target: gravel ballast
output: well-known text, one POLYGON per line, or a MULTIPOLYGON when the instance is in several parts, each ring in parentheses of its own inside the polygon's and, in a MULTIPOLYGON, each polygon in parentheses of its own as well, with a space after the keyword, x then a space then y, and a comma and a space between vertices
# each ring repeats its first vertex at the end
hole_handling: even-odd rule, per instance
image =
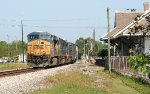
POLYGON ((42 85, 37 84, 39 85, 36 84, 41 81, 48 76, 52 76, 60 72, 71 71, 76 69, 76 64, 69 64, 71 65, 66 65, 53 68, 48 69, 35 72, 28 73, 15 76, 6 77, 0 78, 0 94, 26 94, 30 92, 44 88, 45 88, 45 85, 40 84, 42 85))

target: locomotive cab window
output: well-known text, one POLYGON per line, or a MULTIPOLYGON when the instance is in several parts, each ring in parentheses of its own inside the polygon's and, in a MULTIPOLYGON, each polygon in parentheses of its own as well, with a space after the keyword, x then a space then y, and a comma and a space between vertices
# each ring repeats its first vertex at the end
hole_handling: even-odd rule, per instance
POLYGON ((40 39, 49 41, 50 39, 50 35, 40 35, 40 39))
POLYGON ((28 41, 33 41, 31 40, 39 39, 39 35, 31 35, 29 36, 28 37, 28 41))

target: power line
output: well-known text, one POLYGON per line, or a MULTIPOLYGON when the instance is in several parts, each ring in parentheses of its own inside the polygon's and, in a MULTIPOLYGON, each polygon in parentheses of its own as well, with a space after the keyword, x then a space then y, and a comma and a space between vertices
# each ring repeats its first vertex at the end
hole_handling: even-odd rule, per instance
MULTIPOLYGON (((29 19, 25 19, 23 20, 24 22, 28 21, 33 22, 39 22, 37 21, 42 22, 64 22, 67 21, 65 22, 72 21, 86 21, 84 22, 89 21, 98 21, 102 19, 88 19, 90 18, 85 19, 81 18, 76 18, 78 19, 31 19, 33 20, 29 19)), ((0 21, 4 21, 7 22, 5 21, 14 22, 19 22, 21 20, 17 20, 11 19, 12 20, 5 19, 1 19, 0 21)))
MULTIPOLYGON (((71 29, 69 28, 76 29, 93 29, 93 27, 91 26, 54 26, 42 25, 44 26, 40 25, 42 26, 38 25, 24 25, 24 27, 28 27, 33 28, 31 27, 36 28, 34 27, 43 28, 68 28, 71 29)), ((14 25, 6 24, 0 24, 0 27, 4 26, 2 27, 21 27, 21 25, 16 25, 12 24, 14 25)), ((95 29, 107 29, 107 27, 103 26, 96 26, 95 29)), ((114 27, 109 27, 112 28, 114 27)))

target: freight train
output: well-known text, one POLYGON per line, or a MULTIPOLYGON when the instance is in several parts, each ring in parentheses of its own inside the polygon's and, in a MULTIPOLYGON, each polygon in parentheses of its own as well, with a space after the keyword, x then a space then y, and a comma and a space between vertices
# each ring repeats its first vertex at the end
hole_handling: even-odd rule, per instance
POLYGON ((50 34, 47 32, 43 32, 39 31, 41 32, 33 32, 27 35, 28 40, 27 47, 27 64, 31 67, 35 68, 38 67, 42 67, 53 66, 67 63, 71 63, 75 62, 77 57, 76 50, 76 45, 60 38, 54 35, 50 34))

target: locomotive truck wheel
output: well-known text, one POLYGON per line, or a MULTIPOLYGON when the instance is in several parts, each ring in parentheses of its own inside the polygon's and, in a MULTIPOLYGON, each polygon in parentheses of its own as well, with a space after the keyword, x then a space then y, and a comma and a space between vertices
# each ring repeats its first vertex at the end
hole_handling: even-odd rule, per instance
POLYGON ((53 63, 54 65, 58 65, 58 59, 57 58, 53 58, 53 63))
POLYGON ((60 64, 65 64, 65 59, 63 57, 60 62, 62 63, 60 64))

